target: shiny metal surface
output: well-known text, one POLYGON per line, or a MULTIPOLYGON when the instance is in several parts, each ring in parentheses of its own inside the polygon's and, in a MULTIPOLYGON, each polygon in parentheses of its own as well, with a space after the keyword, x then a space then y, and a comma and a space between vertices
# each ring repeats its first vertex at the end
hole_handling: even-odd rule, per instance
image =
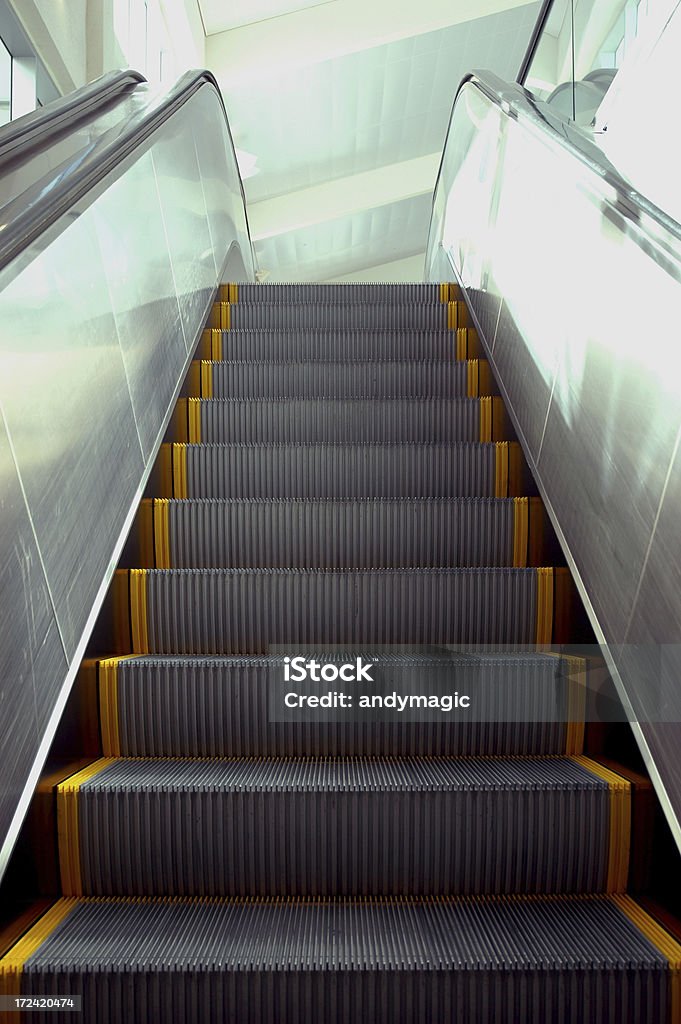
MULTIPOLYGON (((26 782, 27 768, 33 761, 55 692, 55 687, 64 676, 67 666, 28 510, 22 492, 3 417, 0 411, 0 591, 2 597, 2 617, 0 621, 0 764, 0 829, 3 836, 9 831, 26 782)), ((0 873, 4 866, 0 856, 0 873)))
POLYGON ((100 250, 90 207, 15 279, 0 291, 0 318, 7 327, 0 339, 0 398, 53 600, 66 654, 71 660, 95 594, 110 561, 110 541, 135 494, 143 464, 120 344, 107 290, 104 259, 100 250), (121 467, 114 486, 112 466, 121 467))
POLYGON ((644 204, 638 212, 632 190, 567 146, 566 139, 518 107, 469 81, 462 86, 456 101, 438 189, 427 261, 429 280, 439 252, 446 252, 466 293, 519 436, 619 688, 620 693, 677 839, 681 840, 681 774, 668 757, 673 744, 681 745, 681 647, 670 646, 681 643, 681 548, 678 526, 681 516, 681 395, 677 314, 681 291, 681 229, 644 204), (493 333, 491 312, 501 295, 504 301, 493 333))
MULTIPOLYGON (((129 424, 136 425, 143 458, 147 460, 155 442, 160 423, 177 381, 177 372, 187 355, 176 287, 160 201, 152 152, 147 152, 95 202, 88 213, 92 216, 102 263, 102 285, 108 288, 108 305, 113 312, 115 331, 132 400, 134 420, 127 416, 129 424)), ((132 479, 139 480, 139 474, 132 474, 132 479)))
MULTIPOLYGON (((4 416, 0 444, 0 577, 2 581, 0 750, 5 767, 0 788, 0 875, 5 865, 93 623, 100 608, 206 316, 227 261, 239 264, 252 281, 254 270, 240 181, 221 102, 209 81, 197 88, 194 80, 192 94, 139 147, 0 271, 0 408, 4 416)), ((133 107, 146 105, 142 96, 122 104, 123 125, 110 130, 126 135, 125 121, 133 107)))

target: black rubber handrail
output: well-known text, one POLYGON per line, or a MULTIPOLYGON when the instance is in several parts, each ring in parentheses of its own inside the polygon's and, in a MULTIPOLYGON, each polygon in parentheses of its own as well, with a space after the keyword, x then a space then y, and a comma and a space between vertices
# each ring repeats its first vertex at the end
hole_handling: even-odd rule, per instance
POLYGON ((19 152, 27 153, 35 143, 42 149, 56 135, 61 133, 67 126, 84 117, 89 117, 127 91, 146 80, 142 73, 130 69, 122 71, 111 71, 78 90, 54 101, 3 126, 0 130, 0 166, 17 156, 19 152))
POLYGON ((544 0, 541 8, 532 33, 516 79, 518 83, 523 84, 540 38, 543 32, 551 9, 553 5, 554 0, 544 0))
POLYGON ((551 138, 552 143, 559 146, 579 160, 615 191, 617 207, 626 219, 640 225, 645 217, 649 222, 649 227, 664 234, 666 243, 665 247, 677 263, 681 264, 681 225, 635 189, 613 166, 599 147, 579 128, 533 97, 526 89, 517 83, 507 83, 489 71, 471 71, 462 78, 455 94, 433 195, 429 232, 432 227, 435 199, 440 181, 455 108, 462 89, 471 83, 508 116, 516 120, 521 116, 551 138), (669 240, 674 243, 670 249, 669 240))
MULTIPOLYGON (((223 99, 217 81, 208 70, 187 71, 166 94, 151 99, 148 105, 114 128, 110 129, 63 167, 56 170, 54 177, 8 203, 1 211, 5 223, 0 225, 0 271, 4 268, 41 234, 51 226, 140 146, 203 87, 210 86, 214 89, 223 111, 231 148, 236 162, 236 153, 223 99)), ((240 188, 249 240, 250 236, 243 183, 239 174, 240 188)))

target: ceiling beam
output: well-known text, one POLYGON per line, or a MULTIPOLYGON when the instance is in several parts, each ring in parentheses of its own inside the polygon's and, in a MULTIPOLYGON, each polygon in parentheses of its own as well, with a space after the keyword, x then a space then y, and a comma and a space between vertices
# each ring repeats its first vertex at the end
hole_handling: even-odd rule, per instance
POLYGON ((228 88, 278 75, 283 72, 440 29, 526 5, 528 0, 423 0, 417 3, 395 4, 393 0, 336 0, 322 5, 208 36, 206 42, 206 61, 224 88, 228 88))
POLYGON ((438 152, 324 183, 248 205, 248 215, 252 240, 258 241, 353 214, 376 208, 433 191, 441 157, 438 152))

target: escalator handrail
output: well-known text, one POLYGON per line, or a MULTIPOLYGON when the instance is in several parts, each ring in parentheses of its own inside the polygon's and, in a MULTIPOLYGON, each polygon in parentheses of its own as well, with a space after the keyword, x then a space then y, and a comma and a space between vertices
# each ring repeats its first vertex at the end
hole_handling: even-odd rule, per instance
MULTIPOLYGON (((231 149, 236 164, 236 152, 222 95, 215 77, 208 70, 191 70, 182 75, 171 89, 161 96, 154 95, 148 105, 129 118, 123 125, 109 131, 70 162, 66 168, 58 168, 50 182, 43 181, 7 205, 1 213, 7 217, 7 222, 0 225, 0 272, 4 268, 90 191, 98 185, 202 88, 208 85, 214 89, 223 112, 231 149)), ((251 240, 243 182, 238 174, 249 244, 251 240)))
POLYGON ((147 80, 142 74, 131 69, 108 72, 81 88, 9 123, 0 128, 0 166, 15 158, 19 152, 30 155, 29 147, 45 148, 56 134, 60 134, 66 126, 86 116, 90 116, 131 88, 147 80))
POLYGON ((524 84, 525 79, 535 53, 539 40, 542 35, 549 15, 553 5, 554 0, 543 0, 543 4, 536 21, 516 79, 519 84, 524 84))
POLYGON ((626 219, 640 225, 645 218, 648 222, 649 234, 656 236, 656 241, 664 247, 667 253, 677 265, 676 276, 681 277, 681 224, 635 189, 613 166, 600 148, 591 141, 586 133, 536 99, 521 85, 504 81, 490 71, 473 70, 463 76, 455 93, 433 195, 429 232, 430 237, 436 200, 446 156, 455 108, 462 90, 471 83, 509 117, 518 120, 519 115, 551 139, 552 144, 559 146, 578 159, 615 191, 616 205, 626 219))

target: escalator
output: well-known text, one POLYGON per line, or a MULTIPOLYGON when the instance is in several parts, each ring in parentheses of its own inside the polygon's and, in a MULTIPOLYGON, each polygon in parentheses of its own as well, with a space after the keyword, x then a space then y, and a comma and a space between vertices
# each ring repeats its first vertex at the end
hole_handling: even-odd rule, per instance
MULTIPOLYGON (((405 285, 256 285, 237 184, 220 193, 220 178, 237 168, 226 127, 220 149, 202 131, 224 116, 210 78, 192 78, 165 103, 124 83, 128 152, 118 168, 108 113, 96 146, 109 155, 90 206, 53 237, 86 230, 99 264, 122 257, 110 217, 129 209, 129 237, 157 238, 160 253, 132 249, 141 277, 120 263, 92 304, 79 276, 86 329, 98 331, 98 356, 121 361, 129 388, 119 405, 116 379, 101 372, 82 386, 94 469, 65 474, 64 485, 85 496, 109 472, 105 497, 65 528, 71 506, 64 495, 61 557, 91 602, 79 627, 73 587, 62 615, 49 558, 41 558, 68 666, 52 709, 55 739, 1 891, 9 912, 0 924, 0 998, 9 1020, 27 999, 36 1019, 63 1021, 397 1021, 674 1023, 681 1019, 681 930, 658 899, 676 855, 655 853, 663 824, 627 724, 595 728, 590 701, 591 634, 572 576, 584 582, 515 400, 532 373, 511 372, 497 324, 517 329, 510 293, 499 306, 490 343, 490 281, 466 247, 476 207, 460 211, 461 238, 450 236, 458 175, 444 157, 429 257, 430 276, 458 282, 405 285), (154 237, 152 201, 142 230, 135 222, 150 172, 162 230, 154 237), (123 444, 112 424, 128 415, 130 429, 123 444), (188 157, 182 140, 188 123, 196 146, 188 157)), ((31 504, 31 472, 8 398, 0 391, 1 415, 41 553, 49 538, 31 504)), ((9 313, 32 285, 46 309, 51 299, 39 257, 20 266, 9 313)), ((57 345, 37 350, 51 372, 65 358, 76 368, 60 311, 56 314, 57 345)), ((468 82, 460 109, 469 113, 487 92, 468 82)), ((24 222, 35 245, 46 222, 34 211, 24 222)), ((23 259, 16 242, 6 255, 7 274, 23 259)), ((57 268, 53 272, 63 310, 68 289, 57 268)))

